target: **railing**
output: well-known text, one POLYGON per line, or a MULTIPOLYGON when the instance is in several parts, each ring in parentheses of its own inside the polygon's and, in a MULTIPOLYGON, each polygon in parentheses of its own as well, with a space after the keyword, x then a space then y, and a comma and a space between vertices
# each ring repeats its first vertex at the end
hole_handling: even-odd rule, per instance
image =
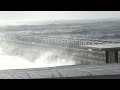
POLYGON ((63 38, 50 37, 36 36, 23 36, 25 35, 21 36, 17 36, 11 35, 12 36, 7 36, 5 37, 6 39, 17 40, 15 41, 19 40, 17 41, 29 42, 33 42, 42 44, 55 45, 66 47, 73 47, 78 48, 79 46, 88 45, 92 45, 103 44, 103 42, 97 41, 92 42, 94 41, 88 41, 80 39, 72 39, 68 38, 62 39, 63 38))

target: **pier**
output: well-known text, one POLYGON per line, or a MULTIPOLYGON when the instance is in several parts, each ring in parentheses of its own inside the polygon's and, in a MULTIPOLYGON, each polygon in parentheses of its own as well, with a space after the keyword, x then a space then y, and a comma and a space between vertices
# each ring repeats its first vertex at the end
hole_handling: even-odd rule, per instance
MULTIPOLYGON (((119 53, 119 43, 113 43, 109 41, 101 41, 96 39, 96 40, 77 39, 57 37, 37 36, 39 35, 33 36, 26 36, 24 35, 17 38, 14 37, 14 34, 12 37, 12 35, 0 40, 3 40, 1 41, 14 42, 18 44, 16 46, 24 47, 24 45, 28 45, 28 47, 30 46, 35 48, 36 47, 40 48, 37 50, 42 51, 50 51, 55 50, 61 52, 62 52, 67 56, 73 56, 73 59, 82 64, 96 64, 113 63, 119 63, 119 57, 118 59, 119 53), (116 48, 117 45, 117 50, 116 48)), ((35 50, 33 49, 33 51, 37 51, 35 50)), ((25 53, 29 53, 29 50, 28 52, 25 53)), ((61 57, 63 57, 62 55, 61 57)))
POLYGON ((91 49, 91 51, 95 49, 96 50, 101 50, 105 51, 106 57, 106 63, 110 63, 114 62, 115 63, 119 63, 118 55, 118 51, 120 51, 120 44, 105 44, 101 45, 93 45, 83 46, 84 48, 91 49))

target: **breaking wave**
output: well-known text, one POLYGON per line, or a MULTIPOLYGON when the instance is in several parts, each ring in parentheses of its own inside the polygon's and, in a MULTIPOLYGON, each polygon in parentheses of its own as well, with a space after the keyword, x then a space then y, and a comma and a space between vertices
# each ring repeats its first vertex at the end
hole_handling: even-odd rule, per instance
POLYGON ((32 62, 25 58, 20 56, 11 55, 7 55, 4 51, 2 47, 0 47, 0 70, 13 69, 18 69, 33 68, 37 68, 48 67, 52 67, 66 65, 73 65, 75 64, 74 60, 70 59, 71 58, 66 59, 61 57, 60 56, 55 54, 55 52, 49 51, 45 52, 40 55, 38 54, 39 55, 37 59, 34 61, 32 61, 32 62))

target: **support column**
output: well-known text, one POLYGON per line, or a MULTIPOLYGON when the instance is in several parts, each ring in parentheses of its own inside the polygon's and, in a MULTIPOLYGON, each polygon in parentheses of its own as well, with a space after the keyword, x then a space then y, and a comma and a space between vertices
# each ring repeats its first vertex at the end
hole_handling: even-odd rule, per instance
POLYGON ((115 62, 118 63, 119 63, 118 58, 118 51, 116 51, 114 52, 115 56, 115 62))
POLYGON ((116 50, 108 50, 110 51, 106 51, 106 63, 112 63, 113 62, 118 63, 118 51, 116 50))

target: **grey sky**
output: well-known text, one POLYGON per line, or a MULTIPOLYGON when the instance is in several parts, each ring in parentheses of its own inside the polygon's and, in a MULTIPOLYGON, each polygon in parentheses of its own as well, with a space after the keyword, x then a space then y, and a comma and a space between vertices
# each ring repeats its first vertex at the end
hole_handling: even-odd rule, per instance
POLYGON ((51 20, 58 20, 65 19, 69 20, 74 19, 93 19, 108 18, 120 18, 120 11, 0 11, 0 25, 8 24, 12 24, 24 21, 36 21, 51 20))

